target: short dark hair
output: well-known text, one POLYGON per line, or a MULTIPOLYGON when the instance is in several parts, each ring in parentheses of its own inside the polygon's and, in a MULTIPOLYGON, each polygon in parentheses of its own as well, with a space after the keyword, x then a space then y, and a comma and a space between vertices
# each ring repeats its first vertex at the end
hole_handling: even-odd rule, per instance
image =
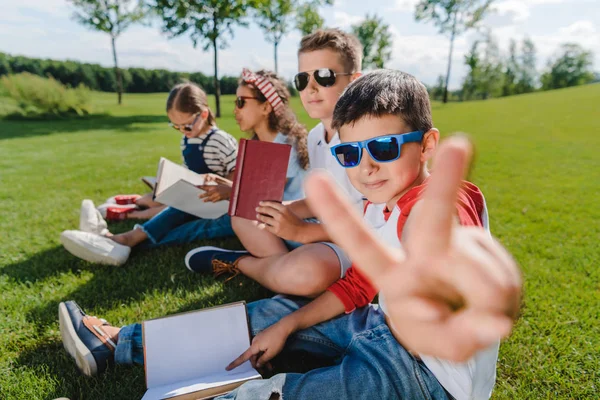
POLYGON ((335 52, 340 56, 340 60, 344 68, 346 73, 353 73, 361 71, 362 63, 362 55, 363 49, 362 45, 356 36, 338 29, 320 29, 312 33, 303 37, 298 51, 298 55, 313 51, 329 49, 335 52))
POLYGON ((398 115, 410 129, 428 132, 433 126, 429 97, 426 87, 413 76, 399 71, 382 69, 365 74, 348 85, 336 104, 333 115, 332 128, 338 131, 343 125, 352 124, 366 116, 377 117, 388 115, 398 115))

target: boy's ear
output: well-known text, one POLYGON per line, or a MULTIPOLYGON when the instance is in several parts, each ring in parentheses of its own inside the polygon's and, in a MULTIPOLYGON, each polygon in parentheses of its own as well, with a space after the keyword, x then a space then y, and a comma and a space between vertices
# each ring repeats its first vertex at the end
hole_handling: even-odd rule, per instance
POLYGON ((362 72, 356 72, 351 75, 350 82, 351 82, 360 77, 361 75, 362 77, 362 72))
POLYGON ((425 162, 429 160, 433 157, 439 141, 440 135, 439 129, 432 128, 424 134, 422 142, 422 148, 421 161, 425 162))
POLYGON ((204 121, 205 120, 207 119, 209 115, 209 111, 206 109, 201 112, 201 117, 204 121))

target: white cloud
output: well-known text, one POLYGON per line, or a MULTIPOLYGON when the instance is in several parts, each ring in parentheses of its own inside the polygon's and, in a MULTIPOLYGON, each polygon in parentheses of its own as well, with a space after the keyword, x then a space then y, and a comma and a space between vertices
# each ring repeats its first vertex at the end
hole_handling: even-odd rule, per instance
POLYGON ((522 22, 528 19, 531 13, 530 8, 523 0, 505 0, 493 6, 493 10, 497 11, 500 16, 505 16, 509 18, 511 22, 522 22))
POLYGON ((561 28, 559 31, 560 35, 583 37, 587 37, 596 34, 597 32, 593 22, 586 20, 580 20, 566 27, 561 28))
POLYGON ((414 12, 415 8, 415 7, 419 2, 419 0, 395 0, 394 5, 388 9, 389 11, 406 12, 414 12))
POLYGON ((353 25, 361 22, 364 18, 363 16, 351 15, 346 12, 337 10, 334 13, 334 19, 336 27, 343 28, 348 28, 353 25))

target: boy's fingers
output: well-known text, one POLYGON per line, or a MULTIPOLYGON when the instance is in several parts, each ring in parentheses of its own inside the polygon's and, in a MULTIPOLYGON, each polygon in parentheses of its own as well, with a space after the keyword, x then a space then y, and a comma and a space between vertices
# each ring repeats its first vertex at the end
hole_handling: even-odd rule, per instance
POLYGON ((261 368, 264 364, 268 363, 275 355, 276 354, 271 354, 271 351, 267 350, 268 351, 263 352, 257 360, 256 362, 256 366, 257 368, 261 368))
POLYGON ((384 274, 391 266, 399 261, 385 245, 377 239, 375 235, 364 223, 360 216, 330 178, 325 173, 313 173, 307 180, 306 185, 307 199, 311 208, 322 222, 325 229, 335 243, 339 244, 348 254, 355 264, 376 284, 378 278, 384 274))
POLYGON ((270 217, 274 217, 276 215, 274 214, 279 214, 277 210, 271 207, 261 206, 260 206, 256 208, 257 213, 266 215, 270 217))
POLYGON ((462 137, 452 137, 442 143, 435 158, 433 171, 419 208, 413 218, 413 234, 410 239, 410 250, 419 254, 432 254, 430 252, 448 248, 450 239, 450 234, 456 214, 456 203, 458 192, 469 163, 471 154, 471 146, 469 141, 462 137))
POLYGON ((262 201, 258 204, 263 207, 269 207, 278 211, 282 213, 284 212, 286 207, 282 204, 277 202, 269 201, 262 201))
POLYGON ((404 339, 411 351, 417 352, 421 355, 428 355, 456 362, 463 362, 474 356, 476 352, 487 348, 509 334, 512 327, 512 321, 505 316, 482 313, 472 310, 468 310, 452 317, 442 322, 427 322, 411 321, 412 325, 404 333, 400 332, 400 336, 404 339))
POLYGON ((252 345, 243 353, 226 367, 226 370, 229 371, 236 368, 242 364, 250 359, 250 358, 254 355, 258 353, 253 349, 252 345))

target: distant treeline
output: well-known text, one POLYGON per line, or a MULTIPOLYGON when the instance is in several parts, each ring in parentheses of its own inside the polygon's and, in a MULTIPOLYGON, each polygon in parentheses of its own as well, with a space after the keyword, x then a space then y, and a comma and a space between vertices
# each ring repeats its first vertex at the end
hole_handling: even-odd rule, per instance
MULTIPOLYGON (((15 56, 0 52, 0 76, 25 72, 45 77, 51 76, 58 81, 71 87, 75 87, 82 84, 93 90, 109 92, 116 92, 116 81, 114 69, 95 64, 83 63, 72 61, 61 61, 15 56)), ((214 94, 213 78, 198 72, 191 73, 170 71, 162 69, 122 68, 124 91, 130 93, 168 92, 173 86, 185 80, 189 80, 198 84, 209 94, 214 94)), ((224 76, 220 78, 221 94, 235 94, 237 86, 238 77, 224 76)))

